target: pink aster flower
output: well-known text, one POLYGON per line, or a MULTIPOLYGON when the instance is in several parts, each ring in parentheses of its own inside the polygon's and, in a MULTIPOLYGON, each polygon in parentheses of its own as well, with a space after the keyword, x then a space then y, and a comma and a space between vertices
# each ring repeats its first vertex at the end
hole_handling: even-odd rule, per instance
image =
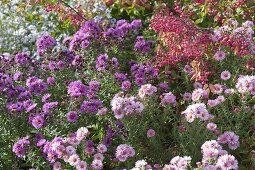
POLYGON ((225 70, 225 72, 224 70, 221 74, 221 78, 222 80, 226 80, 230 79, 231 75, 231 73, 230 72, 225 70))
POLYGON ((224 58, 225 60, 226 54, 222 51, 217 51, 214 56, 214 59, 217 61, 222 61, 224 58))
POLYGON ((154 137, 156 133, 155 132, 153 129, 149 129, 147 132, 147 137, 149 138, 154 137))

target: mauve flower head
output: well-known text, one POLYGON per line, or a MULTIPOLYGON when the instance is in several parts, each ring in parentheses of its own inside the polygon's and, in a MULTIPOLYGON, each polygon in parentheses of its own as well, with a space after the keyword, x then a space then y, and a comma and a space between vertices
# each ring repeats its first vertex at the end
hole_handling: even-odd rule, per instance
POLYGON ((39 37, 36 42, 37 50, 38 53, 44 53, 47 49, 52 47, 56 45, 56 40, 49 35, 44 35, 40 37, 39 37))
POLYGON ((50 112, 50 111, 58 106, 58 102, 48 102, 44 104, 42 110, 46 113, 50 112))
POLYGON ((132 21, 131 24, 130 24, 132 29, 136 30, 142 28, 142 21, 140 19, 136 19, 132 21))
POLYGON ((48 77, 47 80, 47 84, 50 85, 54 85, 55 83, 55 78, 53 77, 48 77))
POLYGON ((131 82, 128 80, 124 81, 123 81, 121 85, 122 90, 127 91, 131 88, 131 82))
POLYGON ((127 74, 121 73, 115 73, 114 76, 117 81, 123 81, 127 79, 127 74))
POLYGON ((81 47, 84 49, 88 48, 90 44, 91 43, 87 40, 83 40, 81 44, 81 47))
POLYGON ((78 116, 77 112, 73 111, 71 111, 67 113, 67 119, 68 121, 73 123, 77 121, 78 120, 78 116))
POLYGON ((47 86, 43 81, 43 80, 36 77, 29 77, 26 82, 26 86, 28 87, 29 91, 35 93, 36 95, 40 95, 42 92, 46 91, 47 87, 47 86))
POLYGON ((48 93, 46 94, 42 97, 42 102, 44 103, 48 101, 48 100, 51 96, 52 95, 48 93))
POLYGON ((28 62, 30 58, 30 56, 25 52, 20 53, 16 54, 15 59, 15 63, 19 65, 23 65, 27 63, 28 63, 28 62))
POLYGON ((90 100, 84 101, 81 106, 80 108, 80 112, 83 113, 96 113, 98 110, 102 105, 102 101, 98 99, 92 99, 90 100))
POLYGON ((232 170, 230 169, 237 170, 238 168, 238 162, 234 156, 232 155, 227 154, 220 156, 217 161, 216 164, 217 168, 219 168, 223 170, 232 170))
POLYGON ((116 150, 116 153, 115 154, 117 159, 121 162, 125 162, 129 157, 133 157, 135 154, 135 150, 133 149, 134 148, 126 144, 122 144, 118 146, 116 150))
POLYGON ((42 116, 38 115, 39 116, 35 116, 32 120, 32 125, 37 129, 41 128, 44 124, 44 118, 42 116))
POLYGON ((222 51, 217 51, 214 56, 214 59, 217 61, 222 61, 224 58, 225 60, 226 54, 222 51))
POLYGON ((13 80, 18 81, 21 79, 23 73, 19 71, 15 72, 15 74, 13 76, 13 80))
POLYGON ((85 96, 87 91, 87 89, 85 85, 79 80, 76 81, 72 82, 71 82, 68 87, 68 94, 72 97, 76 97, 85 96))
POLYGON ((221 78, 222 80, 226 80, 230 79, 231 75, 232 74, 228 71, 226 70, 221 73, 221 78))
POLYGON ((89 82, 89 87, 91 91, 98 91, 100 86, 100 83, 98 81, 94 80, 89 82))
POLYGON ((153 129, 149 129, 147 132, 147 137, 149 138, 154 137, 156 133, 155 132, 153 129))

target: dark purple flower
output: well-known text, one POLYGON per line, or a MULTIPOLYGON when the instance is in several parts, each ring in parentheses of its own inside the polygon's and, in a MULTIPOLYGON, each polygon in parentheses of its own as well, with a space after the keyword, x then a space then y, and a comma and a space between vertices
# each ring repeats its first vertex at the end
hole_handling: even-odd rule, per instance
POLYGON ((59 70, 63 70, 65 67, 65 63, 62 61, 58 61, 57 63, 57 67, 59 70))
POLYGON ((136 30, 142 28, 142 21, 138 19, 134 20, 131 22, 131 28, 136 30))
POLYGON ((24 52, 16 54, 15 58, 15 62, 20 65, 22 65, 28 63, 28 61, 30 58, 28 54, 24 52))
POLYGON ((47 102, 49 103, 45 103, 43 106, 42 110, 46 113, 50 112, 51 110, 52 109, 57 107, 58 103, 59 102, 47 102))
POLYGON ((37 50, 38 53, 40 54, 44 53, 47 49, 52 47, 56 45, 56 40, 49 35, 44 35, 40 37, 39 37, 36 42, 37 50))
POLYGON ((36 77, 29 77, 26 82, 26 84, 29 90, 30 91, 36 94, 36 95, 40 95, 42 92, 46 91, 47 86, 43 81, 43 80, 36 77))
POLYGON ((22 72, 18 71, 13 75, 13 80, 17 81, 20 80, 21 76, 22 76, 22 72))
POLYGON ((78 120, 78 116, 77 112, 73 111, 71 111, 67 113, 67 119, 69 122, 73 122, 73 123, 77 121, 78 120))

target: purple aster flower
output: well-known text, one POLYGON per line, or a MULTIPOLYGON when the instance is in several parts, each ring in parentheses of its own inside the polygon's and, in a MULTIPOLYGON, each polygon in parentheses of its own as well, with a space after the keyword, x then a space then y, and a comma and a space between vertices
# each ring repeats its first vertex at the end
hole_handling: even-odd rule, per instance
POLYGON ((129 80, 125 80, 127 81, 122 82, 121 88, 125 91, 129 90, 131 86, 131 82, 129 80))
POLYGON ((143 78, 136 78, 135 81, 135 83, 139 86, 143 85, 145 83, 145 79, 143 78))
POLYGON ((11 112, 21 112, 24 108, 23 109, 23 104, 20 102, 16 102, 18 103, 8 103, 7 105, 7 109, 11 112))
POLYGON ((27 53, 24 52, 16 54, 15 58, 15 62, 20 65, 22 65, 28 63, 28 61, 30 58, 27 53))
POLYGON ((99 89, 100 83, 98 81, 94 80, 89 82, 89 87, 91 91, 98 91, 99 89))
POLYGON ((40 37, 39 37, 36 42, 37 50, 37 51, 39 54, 44 53, 47 49, 52 47, 56 45, 56 40, 49 35, 44 35, 40 37))
POLYGON ((65 67, 65 63, 62 61, 58 61, 57 63, 57 67, 59 70, 63 70, 65 67))
POLYGON ((78 116, 77 112, 73 111, 71 111, 67 113, 67 119, 68 121, 73 123, 77 121, 78 120, 78 116))
POLYGON ((29 90, 30 91, 36 94, 36 95, 40 95, 42 92, 46 91, 47 86, 43 81, 43 80, 36 77, 29 77, 26 82, 26 84, 29 90))
POLYGON ((117 68, 119 65, 118 59, 114 57, 112 59, 112 63, 115 68, 117 68))
POLYGON ((88 40, 84 40, 83 42, 82 40, 81 47, 85 49, 89 47, 90 43, 88 40))
POLYGON ((46 94, 42 97, 42 101, 43 103, 47 102, 47 101, 51 96, 52 95, 48 93, 46 94))
POLYGON ((131 22, 131 28, 136 30, 142 28, 142 21, 138 19, 134 20, 131 22))
POLYGON ((71 82, 68 87, 68 94, 72 97, 78 97, 86 95, 87 91, 87 89, 85 85, 83 84, 82 83, 79 79, 78 81, 71 82))
POLYGON ((117 80, 118 81, 123 81, 127 79, 127 75, 122 73, 115 73, 114 76, 117 80))
POLYGON ((47 80, 47 84, 50 85, 54 85, 55 83, 55 78, 53 77, 48 77, 47 80))
POLYGON ((18 71, 13 75, 13 80, 17 81, 20 80, 21 76, 22 76, 22 72, 18 71))
POLYGON ((41 128, 43 126, 44 122, 44 120, 42 116, 38 115, 39 116, 35 116, 32 120, 32 125, 37 129, 41 128))
POLYGON ((42 110, 46 113, 50 112, 50 110, 57 107, 58 103, 59 102, 47 102, 49 103, 45 103, 43 106, 42 110))
POLYGON ((48 65, 49 70, 51 71, 55 71, 57 69, 57 65, 56 62, 52 61, 50 61, 48 65))
POLYGON ((101 106, 102 106, 102 102, 100 100, 96 99, 92 99, 88 101, 84 101, 80 108, 81 113, 96 113, 101 106))

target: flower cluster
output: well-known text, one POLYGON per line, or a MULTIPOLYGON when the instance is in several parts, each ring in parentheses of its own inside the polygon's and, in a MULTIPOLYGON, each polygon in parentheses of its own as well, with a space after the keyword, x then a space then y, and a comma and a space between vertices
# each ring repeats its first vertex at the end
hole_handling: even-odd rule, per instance
MULTIPOLYGON (((253 26, 253 22, 251 21, 247 21, 243 23, 241 27, 238 27, 239 23, 235 20, 229 19, 231 20, 227 20, 223 26, 215 30, 213 35, 212 38, 213 41, 219 43, 223 46, 229 47, 234 51, 237 56, 243 57, 246 55, 254 55, 255 53, 255 44, 252 37, 253 37, 254 32, 252 28, 253 26)), ((222 51, 218 51, 215 55, 215 59, 220 61, 225 58, 225 53, 222 51)))
POLYGON ((171 160, 169 165, 165 165, 163 168, 163 170, 168 170, 172 169, 177 170, 177 169, 179 170, 183 170, 188 169, 189 165, 190 167, 191 160, 192 158, 188 156, 180 157, 181 156, 177 156, 175 157, 171 159, 173 160, 171 160))
POLYGON ((43 55, 44 52, 46 52, 46 50, 56 45, 56 40, 49 35, 44 35, 40 37, 39 37, 36 42, 37 49, 37 53, 40 55, 43 55))
POLYGON ((236 87, 238 91, 238 92, 243 94, 245 93, 253 95, 255 95, 255 76, 250 76, 246 75, 248 76, 240 76, 237 81, 236 86, 236 87))
POLYGON ((136 51, 144 53, 148 53, 150 52, 150 48, 153 42, 151 41, 146 41, 143 36, 137 36, 134 48, 136 51))
POLYGON ((206 105, 203 103, 197 103, 195 104, 189 105, 186 110, 181 113, 185 115, 187 121, 191 123, 192 122, 196 119, 194 118, 198 118, 203 121, 209 120, 213 118, 214 116, 210 114, 209 113, 207 109, 206 110, 206 105))
POLYGON ((125 116, 129 116, 134 114, 136 115, 140 115, 142 112, 144 108, 144 105, 140 102, 139 102, 137 98, 133 96, 123 96, 123 94, 119 94, 121 93, 115 95, 111 102, 112 110, 114 112, 115 118, 120 119, 121 119, 125 116))
POLYGON ((68 94, 72 97, 78 97, 85 96, 87 93, 87 89, 85 85, 79 80, 72 82, 68 85, 68 94))
POLYGON ((153 93, 157 92, 157 87, 154 86, 150 84, 145 84, 144 86, 143 84, 139 90, 138 95, 141 99, 143 99, 148 96, 152 96, 153 94, 153 93))
POLYGON ((225 132, 221 135, 218 137, 217 141, 220 143, 224 144, 228 144, 228 147, 232 150, 234 150, 238 148, 240 144, 239 140, 239 136, 237 136, 234 132, 230 132, 229 131, 225 132))
POLYGON ((174 95, 170 92, 168 93, 163 93, 161 103, 162 106, 165 107, 168 105, 172 105, 175 106, 177 102, 176 100, 176 96, 174 95))
POLYGON ((12 150, 18 157, 22 157, 25 156, 26 151, 25 149, 30 146, 30 143, 28 135, 27 137, 24 137, 18 140, 13 146, 12 150))
POLYGON ((135 150, 133 149, 134 148, 126 144, 121 144, 117 147, 116 152, 116 158, 121 162, 125 162, 129 157, 133 157, 135 154, 135 150))

